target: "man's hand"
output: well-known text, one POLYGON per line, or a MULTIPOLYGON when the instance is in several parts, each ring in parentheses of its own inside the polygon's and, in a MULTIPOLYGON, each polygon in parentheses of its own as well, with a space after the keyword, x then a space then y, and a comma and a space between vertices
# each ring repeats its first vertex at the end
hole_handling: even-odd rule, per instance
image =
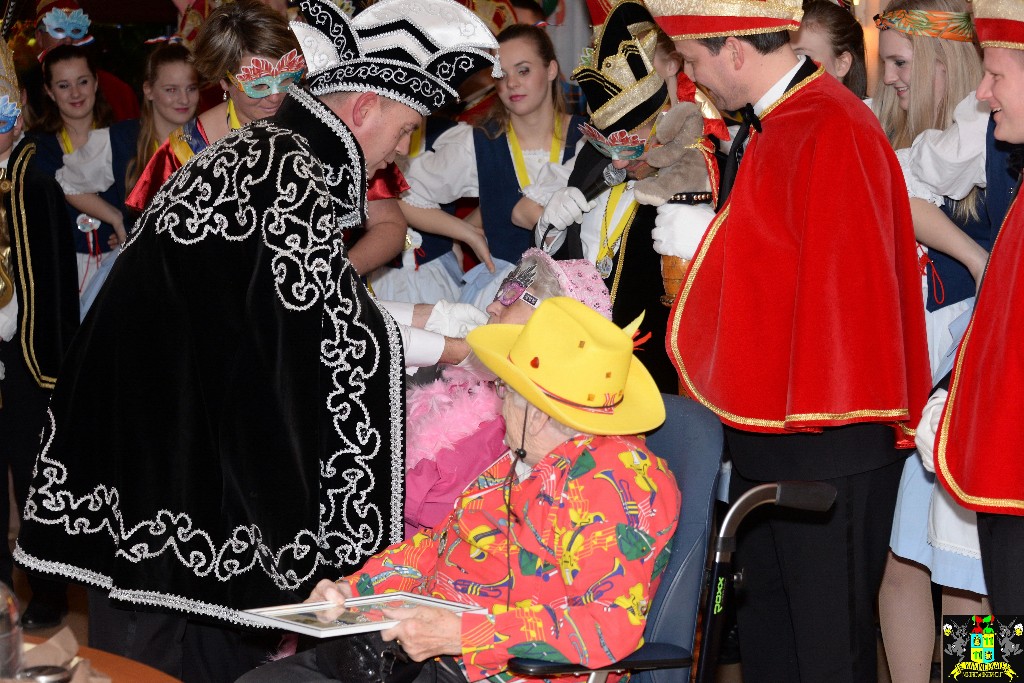
POLYGON ((658 207, 655 227, 651 232, 654 250, 659 254, 679 257, 687 260, 691 259, 699 246, 708 226, 715 217, 714 209, 705 204, 696 205, 680 204, 665 204, 658 207))
POLYGON ((313 603, 329 601, 337 603, 338 608, 317 612, 317 620, 326 623, 336 620, 344 611, 345 600, 352 597, 352 590, 347 581, 336 582, 325 579, 318 583, 304 603, 313 603))
POLYGON ((481 325, 487 324, 489 317, 487 313, 469 304, 457 303, 452 303, 442 299, 435 304, 423 327, 428 331, 451 337, 463 338, 467 336, 470 331, 481 325))
POLYGON ((388 609, 382 610, 386 618, 399 620, 399 624, 380 633, 384 641, 396 640, 413 661, 423 661, 441 655, 458 655, 462 654, 461 643, 461 620, 458 614, 446 609, 434 607, 417 607, 405 609, 388 609))

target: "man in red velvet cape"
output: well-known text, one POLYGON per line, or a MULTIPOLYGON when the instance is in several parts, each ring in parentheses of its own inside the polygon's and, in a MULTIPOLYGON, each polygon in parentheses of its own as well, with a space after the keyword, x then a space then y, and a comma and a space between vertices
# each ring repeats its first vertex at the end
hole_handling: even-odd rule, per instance
POLYGON ((744 152, 730 193, 704 235, 672 312, 667 343, 686 392, 716 412, 723 422, 733 465, 731 498, 765 481, 788 479, 828 481, 839 493, 831 512, 816 515, 764 506, 742 526, 735 561, 746 574, 736 607, 745 680, 876 681, 875 602, 887 551, 898 482, 930 381, 914 238, 905 185, 890 146, 871 111, 814 63, 795 55, 788 41, 802 14, 799 0, 768 3, 756 0, 650 0, 648 5, 702 86, 722 110, 748 109, 748 126, 732 144, 744 152))
MULTIPOLYGON (((962 506, 978 511, 978 529, 983 568, 993 611, 1004 614, 1024 614, 1024 457, 1024 381, 1022 318, 1024 314, 1024 282, 1021 278, 1020 258, 1024 248, 1024 206, 1019 198, 1019 188, 993 249, 972 319, 960 346, 949 385, 949 394, 939 424, 935 445, 935 465, 942 483, 962 506)), ((995 139, 1024 144, 1024 3, 1020 0, 976 0, 975 5, 975 27, 984 52, 985 77, 977 90, 978 98, 989 103, 995 116, 995 139)))

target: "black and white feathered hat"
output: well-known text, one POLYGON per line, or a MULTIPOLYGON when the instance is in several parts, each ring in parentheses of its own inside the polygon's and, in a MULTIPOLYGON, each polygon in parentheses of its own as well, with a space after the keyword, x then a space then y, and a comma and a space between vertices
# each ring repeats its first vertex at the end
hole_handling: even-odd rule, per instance
POLYGON ((335 92, 372 91, 406 104, 425 116, 458 99, 457 87, 467 78, 486 66, 491 66, 496 77, 502 74, 497 59, 487 51, 498 48, 497 40, 480 18, 453 0, 380 0, 351 19, 330 0, 301 0, 300 7, 308 23, 291 22, 291 27, 299 41, 308 69, 306 80, 308 91, 317 96, 335 92))

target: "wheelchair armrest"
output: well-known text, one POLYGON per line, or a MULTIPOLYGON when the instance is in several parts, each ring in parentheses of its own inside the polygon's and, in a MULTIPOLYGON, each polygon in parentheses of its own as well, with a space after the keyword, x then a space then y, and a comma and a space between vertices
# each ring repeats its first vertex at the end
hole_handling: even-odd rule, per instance
POLYGON ((681 668, 690 666, 692 662, 691 652, 683 648, 665 643, 645 643, 635 652, 623 659, 605 666, 592 669, 576 664, 521 658, 517 657, 509 660, 508 667, 512 674, 535 677, 541 677, 574 674, 583 675, 601 671, 637 671, 681 668))

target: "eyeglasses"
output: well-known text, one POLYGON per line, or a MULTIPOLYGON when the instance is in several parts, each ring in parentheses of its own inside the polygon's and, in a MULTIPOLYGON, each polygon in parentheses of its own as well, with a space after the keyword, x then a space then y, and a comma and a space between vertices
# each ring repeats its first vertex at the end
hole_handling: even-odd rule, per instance
POLYGON ((508 385, 504 381, 500 379, 496 379, 494 382, 494 387, 496 395, 500 399, 504 399, 508 392, 508 385))
POLYGON ((498 301, 502 306, 509 307, 520 299, 535 309, 539 304, 541 299, 526 291, 528 285, 511 278, 506 278, 499 287, 494 299, 494 301, 498 301))
POLYGON ((528 286, 510 278, 506 278, 498 289, 498 293, 495 296, 495 300, 507 308, 520 299, 524 301, 529 305, 536 308, 541 304, 541 300, 525 290, 528 286))

